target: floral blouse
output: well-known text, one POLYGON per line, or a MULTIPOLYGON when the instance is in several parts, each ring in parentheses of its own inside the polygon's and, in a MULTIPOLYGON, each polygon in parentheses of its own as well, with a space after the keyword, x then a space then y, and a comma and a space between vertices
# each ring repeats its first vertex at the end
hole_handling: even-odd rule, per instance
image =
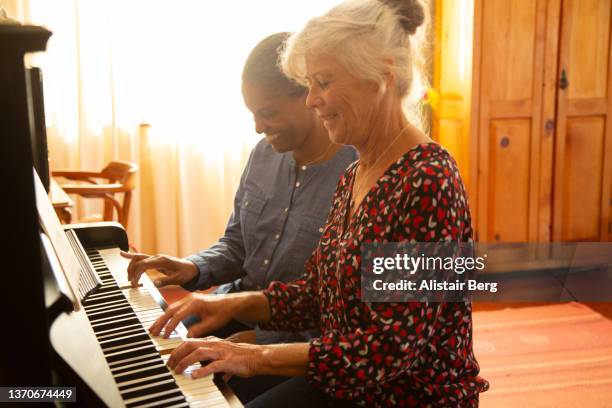
POLYGON ((334 196, 332 208, 317 248, 306 264, 306 274, 299 280, 290 283, 272 282, 264 292, 270 303, 271 320, 263 327, 271 329, 299 331, 318 328, 323 335, 310 340, 307 380, 333 398, 351 401, 362 406, 478 406, 478 393, 488 389, 488 382, 478 377, 479 367, 472 350, 471 303, 366 303, 361 301, 360 244, 371 242, 426 242, 446 240, 472 241, 471 220, 465 192, 455 162, 445 149, 434 143, 415 146, 391 165, 366 196, 351 218, 346 220, 358 161, 349 167, 340 181, 334 196))

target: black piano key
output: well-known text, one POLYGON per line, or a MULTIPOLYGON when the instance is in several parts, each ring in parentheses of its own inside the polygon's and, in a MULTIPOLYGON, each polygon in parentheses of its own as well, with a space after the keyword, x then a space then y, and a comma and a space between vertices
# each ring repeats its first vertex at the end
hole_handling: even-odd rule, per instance
POLYGON ((119 375, 115 377, 115 381, 119 384, 127 381, 134 380, 140 378, 144 378, 149 377, 155 375, 169 373, 169 368, 163 364, 163 360, 160 358, 159 360, 162 365, 163 366, 151 368, 146 370, 135 373, 124 375, 119 375))
POLYGON ((142 368, 159 364, 159 358, 149 358, 138 361, 134 362, 130 362, 116 368, 110 370, 114 377, 115 376, 123 374, 132 370, 142 368))
POLYGON ((160 392, 174 390, 178 390, 177 384, 172 380, 171 382, 167 382, 160 384, 155 385, 138 390, 129 392, 121 393, 122 397, 127 400, 138 397, 149 395, 160 392))
POLYGON ((150 341, 150 337, 146 334, 142 335, 138 335, 132 338, 126 338, 119 340, 114 341, 107 344, 102 345, 102 349, 105 354, 109 354, 116 351, 120 351, 124 348, 132 345, 136 346, 136 343, 144 345, 143 341, 150 341))
POLYGON ((113 342, 120 340, 124 338, 128 339, 140 335, 148 335, 147 331, 140 327, 133 327, 133 328, 112 332, 97 336, 99 342, 102 347, 106 347, 113 342))
POLYGON ((125 299, 125 297, 122 292, 121 294, 120 292, 112 296, 101 298, 93 297, 89 297, 82 302, 84 306, 91 306, 96 305, 115 300, 125 299))
POLYGON ((143 325, 138 322, 136 323, 130 324, 115 328, 104 331, 100 331, 95 334, 98 339, 103 340, 114 337, 118 333, 132 331, 137 328, 140 328, 144 330, 143 325))
POLYGON ((131 336, 139 334, 147 333, 142 326, 132 326, 134 327, 125 328, 121 330, 111 331, 96 336, 99 342, 102 344, 127 336, 131 336))
POLYGON ((140 348, 136 350, 129 352, 113 355, 106 356, 107 362, 111 363, 125 359, 139 356, 144 354, 153 353, 157 353, 157 351, 153 345, 149 346, 151 347, 140 348))
POLYGON ((173 404, 181 402, 186 401, 182 393, 178 389, 176 392, 166 393, 162 395, 157 396, 146 399, 141 400, 131 403, 126 404, 126 408, 132 408, 158 401, 163 401, 170 398, 177 397, 177 401, 173 404))
POLYGON ((175 381, 173 376, 169 373, 156 375, 149 377, 140 379, 139 381, 135 381, 126 385, 122 385, 118 387, 120 392, 128 391, 133 388, 142 386, 155 383, 160 381, 169 380, 175 381))
POLYGON ((136 316, 133 310, 130 308, 129 310, 123 311, 119 314, 114 314, 110 317, 91 319, 90 322, 92 325, 92 327, 97 327, 97 325, 103 325, 112 322, 119 322, 136 316))
POLYGON ((144 360, 151 359, 155 359, 159 357, 159 355, 157 352, 147 353, 130 358, 121 359, 108 364, 112 371, 125 367, 129 367, 132 363, 144 360))
POLYGON ((86 313, 93 313, 98 311, 105 310, 125 305, 129 305, 131 306, 127 300, 125 299, 119 299, 121 300, 117 300, 104 304, 88 306, 84 307, 86 313))
POLYGON ((126 319, 121 321, 117 321, 106 323, 102 323, 98 326, 94 327, 92 327, 95 333, 101 332, 110 329, 124 327, 137 323, 140 323, 138 319, 135 316, 134 318, 126 319))
POLYGON ((108 318, 118 317, 128 313, 133 315, 134 312, 130 305, 125 306, 121 306, 116 309, 112 309, 105 311, 101 311, 93 313, 88 314, 89 319, 91 323, 96 323, 108 318))

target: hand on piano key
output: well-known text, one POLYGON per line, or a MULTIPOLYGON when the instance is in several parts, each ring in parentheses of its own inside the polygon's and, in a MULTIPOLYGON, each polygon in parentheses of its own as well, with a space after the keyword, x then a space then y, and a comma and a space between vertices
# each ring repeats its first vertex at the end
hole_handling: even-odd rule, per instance
POLYGON ((211 295, 192 293, 169 306, 166 310, 163 315, 158 318, 149 329, 150 334, 158 336, 163 331, 163 337, 167 338, 184 319, 192 315, 197 315, 201 321, 190 326, 187 337, 196 337, 209 333, 226 325, 234 317, 233 307, 236 303, 234 298, 230 298, 223 295, 211 295))
POLYGON ((192 378, 200 378, 216 373, 222 373, 246 377, 250 377, 259 373, 261 357, 264 346, 244 343, 236 343, 214 337, 208 337, 203 339, 187 339, 170 354, 167 364, 176 373, 182 373, 193 365, 201 361, 210 361, 206 365, 191 371, 192 378))
POLYGON ((141 276, 146 270, 155 269, 167 276, 158 278, 154 282, 155 286, 159 287, 167 285, 182 285, 188 283, 198 276, 199 272, 195 264, 190 261, 166 255, 152 255, 137 253, 129 253, 121 251, 121 256, 131 261, 127 268, 128 279, 131 283, 133 287, 137 287, 141 276))

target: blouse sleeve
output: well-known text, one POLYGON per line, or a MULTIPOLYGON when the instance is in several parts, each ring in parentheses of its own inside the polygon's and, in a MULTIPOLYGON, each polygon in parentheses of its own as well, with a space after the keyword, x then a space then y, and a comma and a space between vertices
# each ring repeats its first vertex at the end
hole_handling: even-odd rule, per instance
POLYGON ((306 271, 302 278, 290 283, 285 283, 278 281, 272 282, 263 292, 268 299, 270 310, 270 319, 268 323, 258 325, 265 330, 300 331, 319 329, 320 313, 318 298, 318 292, 315 260, 316 250, 306 264, 306 271))
MULTIPOLYGON (((425 350, 433 336, 444 335, 437 331, 451 330, 461 325, 466 315, 465 306, 461 303, 446 303, 406 302, 402 303, 373 303, 369 304, 370 320, 368 327, 348 333, 331 332, 322 337, 311 340, 307 377, 310 382, 330 395, 334 395, 338 398, 350 398, 357 388, 379 386, 404 374, 425 350), (446 320, 442 323, 438 319, 442 314, 446 320)), ((397 235, 420 242, 450 239, 457 240, 461 239, 461 227, 453 228, 451 224, 459 213, 468 217, 462 187, 452 174, 444 171, 445 166, 441 165, 439 169, 426 168, 418 171, 403 206, 397 235)), ((401 394, 403 390, 394 390, 401 394)))

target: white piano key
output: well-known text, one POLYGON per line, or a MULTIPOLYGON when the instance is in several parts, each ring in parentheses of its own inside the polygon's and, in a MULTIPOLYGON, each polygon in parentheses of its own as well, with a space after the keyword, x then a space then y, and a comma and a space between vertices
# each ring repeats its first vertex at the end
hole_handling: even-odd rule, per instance
POLYGON ((125 363, 127 363, 133 361, 142 359, 146 357, 156 357, 159 355, 156 353, 149 353, 141 356, 138 356, 124 359, 109 363, 109 367, 112 369, 121 366, 125 363))
POLYGON ((169 378, 167 379, 163 379, 159 381, 129 388, 126 388, 120 391, 123 394, 127 393, 153 387, 164 384, 171 383, 175 383, 174 379, 173 378, 169 378))
POLYGON ((117 383, 118 387, 122 387, 126 386, 143 382, 143 381, 166 377, 168 376, 168 373, 160 373, 162 374, 157 374, 152 376, 144 377, 122 382, 123 383, 117 383))
POLYGON ((177 404, 168 406, 167 404, 172 402, 181 400, 185 397, 182 396, 178 396, 180 397, 173 397, 166 399, 145 404, 136 406, 139 408, 151 408, 155 407, 164 406, 165 408, 178 407, 189 407, 188 403, 185 402, 181 402, 177 404))
POLYGON ((170 394, 176 392, 176 390, 166 390, 168 391, 163 391, 146 395, 144 396, 137 397, 123 401, 126 405, 138 402, 139 401, 148 400, 148 399, 170 394))

